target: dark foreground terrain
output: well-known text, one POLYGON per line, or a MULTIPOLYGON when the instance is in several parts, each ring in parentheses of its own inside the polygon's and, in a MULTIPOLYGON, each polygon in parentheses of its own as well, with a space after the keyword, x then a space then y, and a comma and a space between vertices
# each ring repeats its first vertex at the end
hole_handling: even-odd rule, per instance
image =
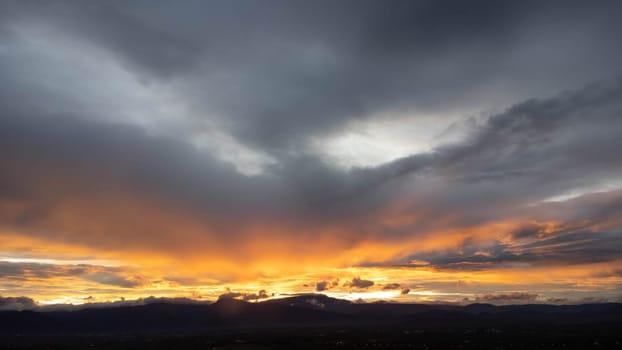
POLYGON ((222 300, 213 304, 180 304, 158 303, 148 305, 63 311, 44 311, 0 312, 0 348, 5 349, 622 349, 622 304, 600 304, 555 306, 545 305, 495 306, 483 304, 463 306, 413 305, 383 303, 357 304, 318 295, 307 295, 259 303, 248 303, 232 300, 222 300))

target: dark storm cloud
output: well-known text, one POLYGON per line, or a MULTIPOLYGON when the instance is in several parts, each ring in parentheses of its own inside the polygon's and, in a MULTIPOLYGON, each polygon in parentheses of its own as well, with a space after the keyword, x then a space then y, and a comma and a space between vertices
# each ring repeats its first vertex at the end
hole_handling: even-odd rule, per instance
MULTIPOLYGON (((616 155, 621 147, 622 120, 618 117, 622 106, 622 83, 593 85, 549 99, 531 100, 512 107, 502 114, 493 116, 466 141, 374 167, 345 170, 334 167, 313 156, 294 157, 270 168, 269 173, 248 177, 240 174, 231 166, 181 142, 149 135, 138 128, 66 117, 35 117, 4 112, 0 117, 0 142, 5 169, 0 176, 0 196, 6 203, 20 203, 1 211, 4 227, 54 235, 54 226, 50 216, 59 195, 68 198, 91 196, 89 202, 95 212, 88 213, 110 226, 104 235, 92 235, 83 227, 64 227, 65 232, 81 232, 74 238, 90 244, 107 239, 116 244, 128 244, 134 236, 142 244, 151 244, 143 238, 118 229, 127 223, 106 216, 108 209, 96 200, 111 194, 113 189, 130 196, 160 198, 171 206, 183 209, 207 228, 211 227, 225 240, 233 240, 244 232, 239 228, 254 222, 275 222, 287 226, 332 224, 356 228, 357 234, 377 237, 404 237, 443 225, 469 225, 507 218, 508 214, 542 216, 541 211, 527 205, 578 187, 602 183, 615 179, 622 169, 622 163, 616 155), (413 203, 411 211, 425 218, 414 227, 384 227, 373 221, 383 205, 406 198, 413 203), (114 231, 124 238, 114 242, 114 231), (431 191, 442 183, 444 191, 431 191), (441 220, 445 215, 452 215, 451 221, 441 220)), ((615 218, 621 207, 589 205, 585 212, 598 219, 615 218)), ((560 213, 562 220, 573 217, 573 209, 562 210, 551 205, 552 210, 560 213)), ((186 238, 176 235, 172 239, 186 245, 186 238)), ((162 238, 156 226, 152 236, 162 238)))
MULTIPOLYGON (((37 4, 11 1, 4 4, 4 18, 10 28, 35 22, 76 40, 86 42, 109 51, 144 79, 181 82, 188 103, 198 109, 200 116, 211 113, 223 116, 219 124, 241 142, 258 147, 279 157, 304 147, 307 137, 336 133, 350 121, 364 119, 385 111, 446 111, 479 103, 493 95, 505 103, 516 102, 516 97, 497 94, 501 85, 507 93, 522 98, 535 93, 551 93, 562 88, 609 76, 617 71, 622 52, 616 42, 620 24, 615 14, 620 8, 618 2, 600 2, 596 4, 563 1, 502 3, 484 0, 467 2, 425 1, 380 3, 372 1, 336 2, 275 1, 263 2, 188 1, 174 4, 166 2, 99 3, 64 1, 37 4)), ((502 107, 495 103, 486 107, 502 107)))
MULTIPOLYGON (((593 222, 607 222, 619 217, 622 206, 577 205, 571 208, 530 206, 544 199, 588 186, 608 184, 622 173, 622 117, 622 81, 616 80, 584 86, 584 82, 617 75, 622 54, 616 38, 618 1, 589 5, 571 2, 463 2, 423 1, 387 5, 376 2, 228 2, 140 3, 59 1, 39 4, 11 1, 1 4, 0 64, 9 68, 1 71, 0 94, 0 218, 3 229, 74 243, 112 248, 145 247, 166 250, 209 247, 215 242, 201 239, 209 231, 216 243, 227 242, 231 255, 252 224, 274 225, 261 233, 312 239, 326 226, 337 227, 346 242, 398 240, 444 229, 501 221, 513 216, 578 222, 576 210, 593 222), (200 127, 206 115, 216 115, 215 125, 238 141, 274 155, 277 161, 257 176, 242 176, 232 165, 181 140, 154 135, 136 126, 107 123, 89 114, 94 107, 56 116, 56 106, 81 105, 81 97, 67 91, 75 83, 97 86, 99 81, 45 81, 27 70, 22 55, 20 30, 41 25, 51 41, 59 37, 104 50, 147 84, 164 85, 176 90, 200 127), (373 118, 377 112, 441 113, 483 105, 497 107, 512 106, 479 122, 465 140, 373 167, 341 169, 307 146, 308 138, 338 134, 350 121, 373 118), (417 217, 417 223, 383 225, 384 209, 396 202, 404 203, 402 216, 417 217), (138 200, 135 211, 122 209, 127 197, 138 200), (574 89, 550 98, 552 92, 569 86, 574 89), (67 213, 79 212, 70 224, 65 220, 67 213), (60 203, 83 198, 64 209, 60 203), (528 95, 535 98, 512 104, 528 95)), ((549 261, 606 261, 619 253, 618 230, 604 231, 575 228, 544 239, 538 226, 512 233, 521 245, 493 242, 483 248, 472 242, 464 243, 465 255, 442 254, 418 257, 439 266, 549 261), (476 253, 485 247, 488 256, 476 253)), ((100 273, 93 280, 128 287, 133 282, 100 273)), ((374 282, 354 279, 349 285, 366 285, 374 282)))
POLYGON ((251 180, 238 174, 232 166, 197 150, 184 143, 164 138, 151 137, 139 128, 125 125, 95 122, 72 117, 62 117, 58 116, 40 117, 2 113, 0 117, 0 142, 4 152, 0 155, 7 164, 22 165, 18 163, 30 161, 36 164, 42 163, 46 166, 56 167, 61 171, 78 174, 98 169, 107 171, 101 175, 111 182, 116 177, 126 177, 133 187, 149 190, 166 189, 172 197, 179 196, 189 199, 193 197, 209 196, 212 202, 227 207, 234 200, 236 209, 244 208, 244 200, 253 200, 266 196, 255 192, 268 191, 275 196, 274 186, 267 178, 255 177, 251 180), (239 194, 238 198, 231 198, 235 191, 239 194), (197 188, 202 194, 198 195, 197 188))
POLYGON ((554 238, 538 240, 525 244, 504 244, 497 241, 479 244, 467 244, 461 247, 459 252, 440 252, 432 254, 420 254, 414 256, 419 259, 426 259, 435 267, 441 269, 478 270, 494 267, 510 267, 527 264, 531 266, 544 266, 585 264, 617 261, 622 253, 622 232, 615 232, 579 232, 561 235, 554 238))
POLYGON ((512 237, 517 240, 531 238, 540 236, 546 233, 545 231, 546 227, 545 225, 537 225, 531 224, 521 228, 512 233, 512 237))
POLYGON ((619 217, 622 212, 622 191, 615 191, 604 194, 595 194, 587 195, 562 203, 543 203, 536 208, 549 213, 553 207, 556 214, 566 213, 565 222, 556 229, 529 224, 524 228, 514 232, 497 232, 500 236, 511 237, 511 240, 491 240, 484 242, 466 239, 456 251, 442 251, 426 254, 418 254, 408 257, 409 260, 417 259, 426 261, 436 268, 446 269, 478 270, 493 267, 510 267, 518 265, 543 266, 584 264, 618 261, 622 253, 622 233, 619 229, 620 225, 619 217))
MULTIPOLYGON (((459 144, 439 148, 422 164, 420 155, 404 158, 377 168, 372 174, 381 169, 390 177, 412 173, 420 176, 410 179, 414 182, 426 183, 421 176, 440 181, 444 187, 443 191, 428 192, 425 188, 414 190, 418 201, 427 203, 425 207, 418 207, 419 213, 432 217, 444 212, 451 213, 460 212, 463 216, 456 224, 473 224, 508 215, 508 209, 517 214, 531 211, 528 205, 575 188, 581 188, 618 181, 622 163, 616 155, 622 144, 619 134, 622 130, 622 123, 619 117, 622 106, 622 85, 619 80, 611 84, 590 85, 578 91, 568 92, 551 99, 534 99, 516 105, 501 114, 493 116, 468 140, 459 144)), ((428 182, 433 185, 440 182, 428 182)))
MULTIPOLYGON (((0 118, 0 158, 5 167, 0 177, 0 198, 7 203, 21 203, 27 207, 19 212, 8 210, 0 211, 4 228, 22 229, 44 235, 43 230, 52 233, 60 228, 50 218, 66 198, 91 197, 86 203, 94 209, 88 214, 90 220, 100 217, 108 227, 124 240, 118 244, 127 244, 131 237, 148 245, 141 235, 129 235, 124 224, 109 216, 107 204, 97 201, 107 198, 121 206, 124 200, 115 196, 142 196, 149 193, 174 206, 184 206, 189 212, 203 215, 202 224, 206 221, 223 233, 229 231, 237 220, 244 217, 245 224, 256 218, 268 217, 281 207, 282 187, 278 187, 269 176, 246 177, 237 173, 233 167, 178 141, 150 137, 138 128, 63 117, 44 117, 14 116, 4 113, 0 118)), ((77 240, 93 238, 93 229, 85 229, 77 240)), ((94 221, 86 226, 96 226, 94 221)), ((178 237, 185 241, 188 237, 178 237)))
POLYGON ((449 189, 440 193, 435 193, 426 209, 435 214, 457 207, 461 210, 472 208, 480 212, 480 216, 486 215, 481 206, 472 204, 490 205, 490 214, 495 216, 497 210, 540 200, 572 188, 591 185, 618 178, 622 165, 616 154, 622 143, 618 136, 622 129, 622 123, 619 115, 622 108, 622 81, 589 85, 579 90, 566 92, 549 99, 533 99, 516 104, 502 113, 492 116, 464 142, 438 148, 433 152, 413 155, 371 168, 355 168, 345 173, 316 158, 306 156, 283 162, 276 172, 294 183, 294 187, 304 191, 300 197, 327 203, 326 193, 331 198, 348 197, 365 192, 388 181, 412 174, 441 179, 449 189))

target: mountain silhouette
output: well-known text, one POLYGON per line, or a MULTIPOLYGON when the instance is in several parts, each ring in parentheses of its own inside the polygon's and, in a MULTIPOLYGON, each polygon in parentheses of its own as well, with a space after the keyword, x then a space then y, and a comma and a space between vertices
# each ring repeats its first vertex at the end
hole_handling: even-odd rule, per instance
POLYGON ((310 294, 257 302, 249 302, 223 298, 212 304, 187 304, 160 302, 145 305, 86 308, 70 311, 0 311, 0 334, 15 334, 73 332, 193 331, 200 331, 233 328, 297 327, 331 325, 380 325, 405 324, 422 328, 457 326, 534 327, 556 325, 606 325, 618 327, 622 324, 622 304, 613 303, 574 305, 543 305, 539 304, 498 306, 487 304, 473 304, 465 306, 449 305, 406 304, 382 302, 372 303, 355 303, 318 294, 310 294))

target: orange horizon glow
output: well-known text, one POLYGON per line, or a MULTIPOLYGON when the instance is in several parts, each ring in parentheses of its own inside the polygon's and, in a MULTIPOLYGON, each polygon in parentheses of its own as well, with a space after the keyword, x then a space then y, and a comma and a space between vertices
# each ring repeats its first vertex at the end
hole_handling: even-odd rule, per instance
MULTIPOLYGON (((457 270, 437 268, 422 261, 401 265, 364 264, 372 261, 386 261, 404 256, 406 252, 425 252, 441 250, 458 250, 464 239, 487 241, 495 235, 490 233, 514 229, 517 223, 507 222, 448 232, 440 239, 434 238, 436 233, 418 240, 393 243, 362 241, 330 256, 323 252, 330 246, 326 240, 320 243, 321 250, 314 256, 312 246, 307 247, 306 255, 298 255, 290 250, 294 245, 285 242, 275 245, 268 241, 254 241, 251 245, 252 258, 241 259, 208 253, 204 255, 188 255, 181 261, 176 254, 129 250, 123 251, 110 251, 44 240, 11 233, 1 233, 0 238, 0 263, 25 265, 33 270, 22 275, 28 282, 21 287, 0 291, 3 297, 28 295, 42 305, 102 303, 151 297, 182 298, 209 301, 229 292, 238 292, 240 296, 256 294, 263 290, 273 299, 301 293, 321 293, 334 297, 351 300, 383 300, 412 303, 468 303, 485 300, 485 295, 524 293, 535 296, 528 300, 491 301, 502 303, 552 302, 579 303, 596 294, 603 300, 616 300, 617 287, 622 281, 614 272, 622 270, 622 259, 614 262, 543 266, 518 264, 503 267, 491 266, 482 270, 457 270), (355 277, 374 282, 371 287, 359 287, 348 285, 355 277), (323 281, 329 282, 325 290, 317 290, 317 284, 323 281), (38 276, 37 267, 47 269, 46 276, 38 276), (408 294, 402 294, 401 289, 408 289, 408 294)), ((544 233, 557 224, 550 223, 544 233)), ((343 249, 337 241, 336 246, 343 249)))

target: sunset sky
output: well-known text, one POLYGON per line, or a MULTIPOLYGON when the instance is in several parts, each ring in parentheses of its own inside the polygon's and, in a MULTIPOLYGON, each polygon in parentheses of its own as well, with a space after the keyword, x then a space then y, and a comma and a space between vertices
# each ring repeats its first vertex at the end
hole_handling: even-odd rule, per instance
POLYGON ((404 302, 571 303, 622 300, 622 1, 295 1, 4 1, 0 3, 0 309, 37 305, 97 303, 155 297, 215 300, 223 294, 249 301, 315 291, 339 298, 404 302))

